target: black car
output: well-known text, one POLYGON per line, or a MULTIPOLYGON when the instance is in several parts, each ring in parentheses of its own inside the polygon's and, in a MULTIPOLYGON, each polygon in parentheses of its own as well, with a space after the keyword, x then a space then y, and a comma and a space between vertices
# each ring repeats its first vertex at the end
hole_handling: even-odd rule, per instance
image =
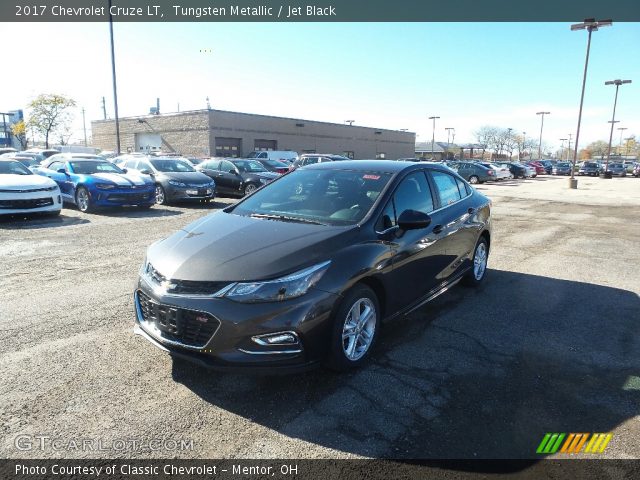
POLYGON ((290 169, 290 165, 282 161, 269 159, 254 159, 264 166, 266 170, 276 173, 281 174, 287 173, 290 169))
POLYGON ((527 173, 526 168, 521 165, 509 162, 505 163, 497 163, 497 165, 504 166, 508 168, 514 179, 521 178, 525 178, 527 173))
POLYGON ((161 157, 132 155, 121 157, 116 161, 117 165, 130 171, 135 171, 141 174, 151 176, 156 184, 156 204, 162 204, 181 201, 211 201, 215 198, 216 190, 216 184, 211 179, 199 172, 185 159, 170 157, 161 157))
POLYGON ((571 175, 572 164, 568 162, 560 162, 556 163, 552 170, 552 174, 555 175, 571 175))
POLYGON ((195 168, 199 171, 214 179, 216 183, 217 189, 220 194, 235 195, 247 195, 252 193, 262 186, 270 182, 279 176, 277 173, 269 172, 258 160, 250 159, 214 159, 203 162, 195 168))
POLYGON ((299 370, 323 363, 339 371, 362 365, 378 335, 380 322, 411 312, 461 281, 474 287, 484 280, 491 241, 491 201, 450 170, 440 165, 379 160, 326 162, 295 170, 224 210, 208 215, 149 247, 134 294, 135 332, 174 356, 216 369, 299 370))
POLYGON ((598 176, 600 171, 600 166, 595 162, 583 162, 580 166, 578 171, 578 175, 598 176))

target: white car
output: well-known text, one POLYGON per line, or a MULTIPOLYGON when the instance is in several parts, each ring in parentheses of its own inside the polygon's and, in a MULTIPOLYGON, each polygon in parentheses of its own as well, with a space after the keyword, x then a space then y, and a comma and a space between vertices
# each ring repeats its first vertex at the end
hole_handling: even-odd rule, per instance
POLYGON ((481 164, 495 171, 496 179, 497 181, 514 178, 510 171, 506 166, 485 162, 481 162, 481 164))
POLYGON ((35 174, 18 161, 6 159, 0 159, 0 215, 10 215, 30 213, 45 213, 57 215, 61 212, 62 202, 60 190, 56 182, 47 177, 35 174))

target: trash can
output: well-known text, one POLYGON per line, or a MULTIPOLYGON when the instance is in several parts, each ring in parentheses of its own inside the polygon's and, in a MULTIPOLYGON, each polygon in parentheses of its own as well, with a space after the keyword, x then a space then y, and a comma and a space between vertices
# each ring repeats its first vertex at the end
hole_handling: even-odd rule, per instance
POLYGON ((613 176, 611 171, 604 171, 602 177, 602 178, 607 179, 612 179, 613 176))

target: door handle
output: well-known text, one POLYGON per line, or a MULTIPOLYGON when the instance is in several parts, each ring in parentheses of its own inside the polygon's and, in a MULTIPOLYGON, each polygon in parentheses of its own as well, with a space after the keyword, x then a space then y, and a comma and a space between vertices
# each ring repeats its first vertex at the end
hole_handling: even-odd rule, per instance
POLYGON ((433 233, 436 234, 440 234, 444 229, 445 228, 441 225, 436 225, 433 229, 433 233))

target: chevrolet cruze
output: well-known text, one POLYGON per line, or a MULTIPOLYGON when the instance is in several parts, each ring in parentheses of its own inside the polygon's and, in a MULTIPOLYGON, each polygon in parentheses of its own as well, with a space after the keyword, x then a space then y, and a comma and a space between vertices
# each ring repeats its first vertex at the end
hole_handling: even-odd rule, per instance
POLYGON ((422 163, 360 160, 323 163, 300 168, 275 180, 238 203, 199 220, 149 247, 134 294, 136 322, 135 332, 174 356, 217 369, 292 370, 323 364, 337 370, 349 370, 365 362, 379 334, 381 322, 413 311, 460 281, 472 286, 484 280, 491 242, 490 201, 447 167, 422 163))

